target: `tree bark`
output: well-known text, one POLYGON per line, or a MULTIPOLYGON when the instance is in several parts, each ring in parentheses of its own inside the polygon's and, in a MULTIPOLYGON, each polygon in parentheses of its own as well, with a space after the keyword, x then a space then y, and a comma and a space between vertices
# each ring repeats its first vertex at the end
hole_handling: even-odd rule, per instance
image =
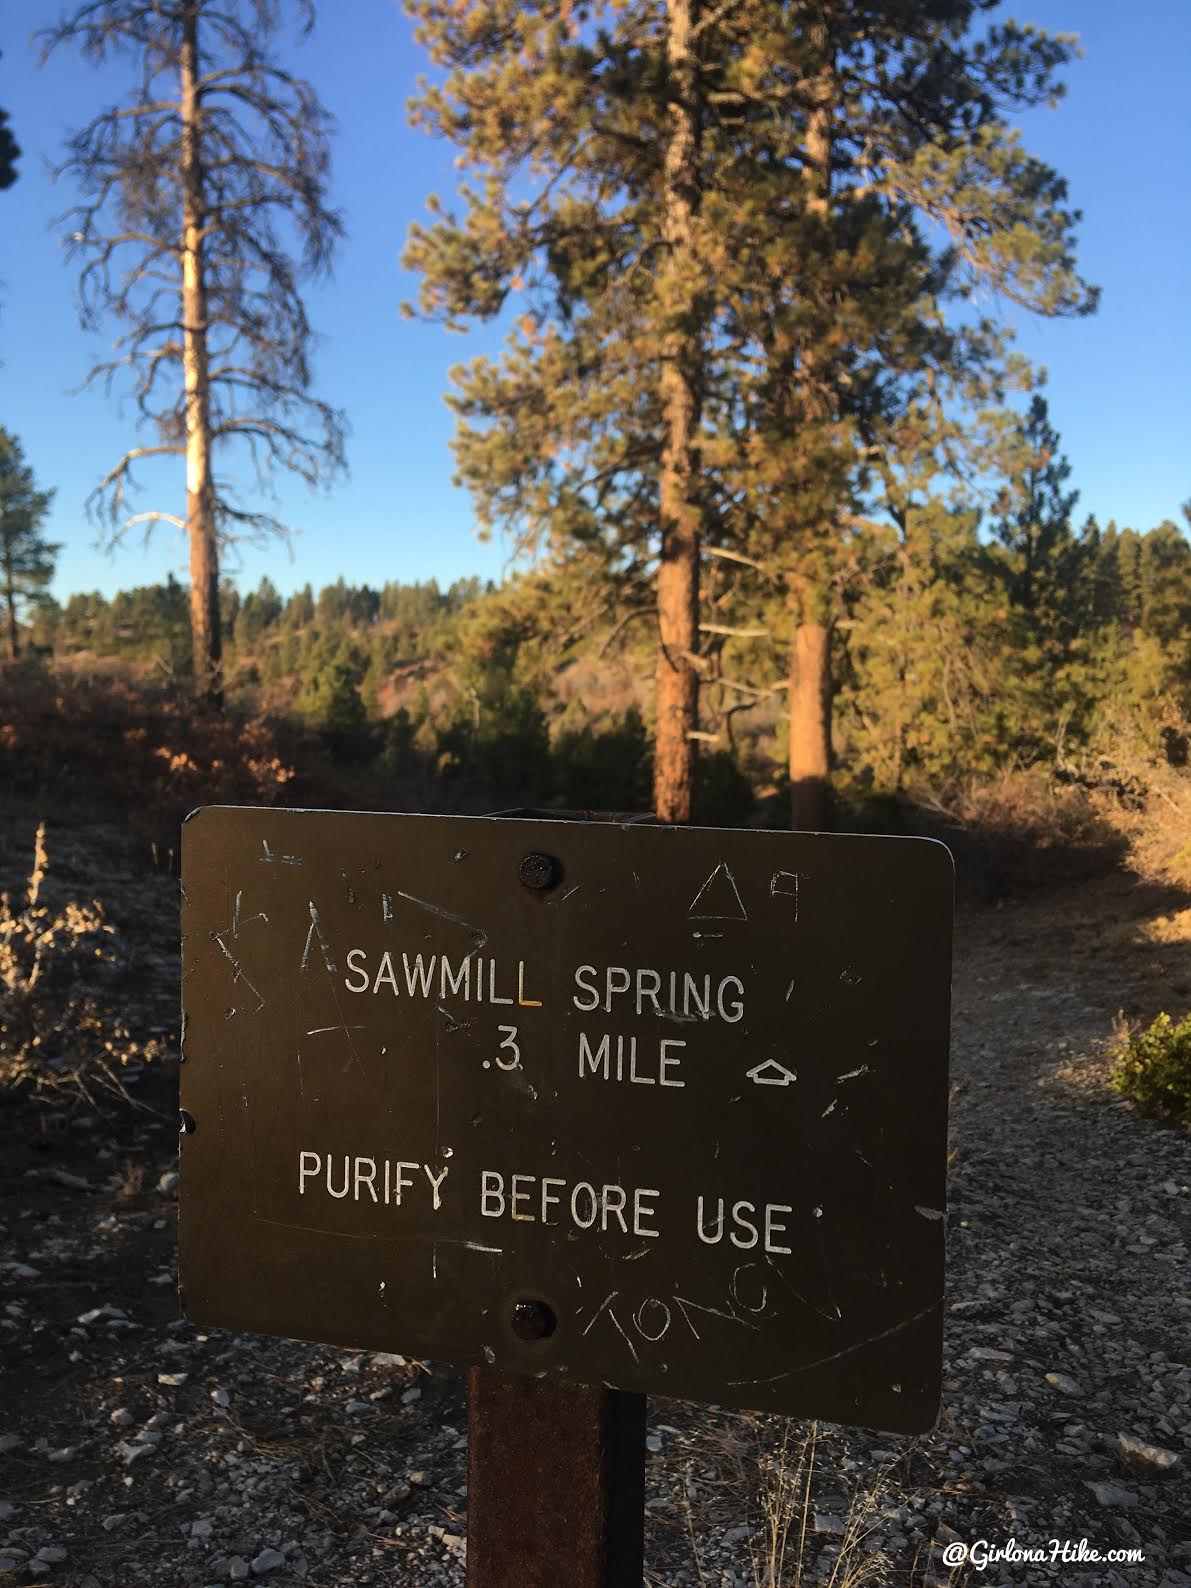
POLYGON ((183 12, 180 60, 182 118, 182 183, 183 217, 182 260, 183 355, 186 408, 187 525, 190 559, 190 604, 195 694, 216 709, 222 709, 222 653, 219 596, 219 560, 212 475, 207 303, 203 258, 205 210, 201 152, 198 40, 199 0, 190 0, 183 12))
POLYGON ((795 625, 790 661, 790 727, 789 766, 791 801, 791 827, 797 831, 828 831, 831 826, 830 743, 831 696, 830 629, 824 621, 809 621, 805 617, 795 625))
MULTIPOLYGON (((831 824, 830 756, 832 695, 830 671, 830 630, 823 618, 824 600, 796 601, 790 660, 789 697, 789 765, 791 796, 791 825, 794 830, 828 831, 831 824)), ((830 205, 832 149, 832 116, 835 93, 833 66, 829 61, 814 83, 806 137, 807 166, 814 179, 808 210, 826 221, 830 205)), ((817 389, 813 356, 808 350, 803 367, 804 410, 809 414, 823 411, 825 395, 817 389)), ((826 29, 821 24, 814 30, 825 54, 830 53, 826 29)))
POLYGON ((7 566, 5 589, 7 608, 7 623, 10 659, 16 661, 19 656, 19 641, 15 609, 15 588, 12 576, 11 566, 7 566))
POLYGON ((692 33, 699 0, 668 0, 667 57, 670 71, 669 130, 663 172, 663 232, 666 245, 669 298, 664 309, 672 321, 664 338, 660 391, 664 428, 659 484, 660 548, 657 595, 659 642, 656 675, 655 812, 665 822, 689 823, 693 807, 695 741, 691 736, 698 728, 698 675, 694 661, 698 638, 700 531, 698 432, 701 414, 701 364, 703 348, 703 296, 698 285, 695 231, 699 205, 699 88, 692 33))

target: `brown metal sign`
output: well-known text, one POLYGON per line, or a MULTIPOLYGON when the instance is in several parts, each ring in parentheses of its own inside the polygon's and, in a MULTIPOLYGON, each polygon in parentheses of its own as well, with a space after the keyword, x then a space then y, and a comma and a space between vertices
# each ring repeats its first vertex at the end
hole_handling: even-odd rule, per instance
POLYGON ((905 1432, 932 1425, 940 1390, 952 868, 947 849, 927 840, 435 816, 210 808, 187 821, 183 845, 182 1281, 186 1313, 205 1324, 413 1354, 905 1432))

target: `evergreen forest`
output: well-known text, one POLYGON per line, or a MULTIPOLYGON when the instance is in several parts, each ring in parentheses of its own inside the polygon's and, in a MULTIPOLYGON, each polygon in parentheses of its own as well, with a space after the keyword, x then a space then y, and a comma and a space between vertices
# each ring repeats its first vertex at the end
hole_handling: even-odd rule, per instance
MULTIPOLYGON (((877 826, 903 803, 949 806, 1008 773, 1116 790, 1146 777, 1146 767, 1186 765, 1191 697, 1191 545, 1172 521, 1143 530, 1077 519, 1057 439, 1039 402, 1033 412, 1039 461, 1023 493, 1001 492, 999 516, 943 505, 907 515, 903 523, 856 540, 832 630, 833 784, 851 822, 877 826)), ((357 773, 389 803, 400 793, 426 804, 504 800, 629 811, 650 807, 655 627, 647 600, 621 585, 591 589, 564 563, 546 563, 501 582, 335 584, 282 596, 268 577, 248 591, 226 578, 220 591, 228 707, 235 716, 291 720, 330 761, 357 773)), ((783 593, 762 567, 716 563, 706 591, 696 815, 707 822, 786 824, 789 753, 783 593)), ((17 650, 31 667, 54 665, 76 675, 116 670, 150 692, 188 696, 193 678, 187 589, 174 581, 104 595, 78 593, 61 602, 43 594, 19 607, 17 650)))

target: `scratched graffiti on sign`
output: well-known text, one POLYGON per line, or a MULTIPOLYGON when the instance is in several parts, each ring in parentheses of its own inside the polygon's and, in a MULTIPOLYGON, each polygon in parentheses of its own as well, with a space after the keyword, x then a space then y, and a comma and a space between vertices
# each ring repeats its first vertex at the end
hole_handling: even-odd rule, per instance
POLYGON ((187 1311, 200 1322, 383 1349, 900 1430, 930 1426, 938 1401, 941 1342, 951 869, 947 851, 929 841, 511 820, 209 808, 186 823, 183 853, 184 1107, 194 1127, 182 1141, 182 1280, 187 1311), (523 1341, 510 1328, 514 1303, 541 1300, 555 1324, 545 1339, 523 1341), (528 852, 553 857, 550 885, 525 887, 518 866, 528 852))

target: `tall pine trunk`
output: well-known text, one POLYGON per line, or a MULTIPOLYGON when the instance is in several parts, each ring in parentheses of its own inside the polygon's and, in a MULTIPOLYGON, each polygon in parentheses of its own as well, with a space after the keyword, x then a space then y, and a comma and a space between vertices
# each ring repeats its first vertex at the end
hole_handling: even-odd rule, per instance
POLYGON ((190 569, 190 604, 195 694, 217 709, 222 706, 221 631, 219 600, 219 565, 212 472, 207 303, 203 258, 205 217, 198 93, 198 15, 201 0, 190 0, 183 11, 181 55, 183 242, 182 246, 183 355, 186 414, 187 525, 190 569))
MULTIPOLYGON (((832 692, 830 669, 830 629, 825 620, 825 592, 807 593, 805 580, 800 580, 803 598, 795 600, 789 674, 789 765, 792 829, 826 831, 832 824, 830 769, 832 692)), ((806 138, 807 167, 814 183, 807 210, 825 222, 829 214, 831 184, 832 114, 835 91, 833 67, 828 64, 815 82, 806 138)), ((805 355, 803 373, 804 411, 810 416, 824 413, 824 395, 817 387, 813 357, 805 355)), ((814 29, 825 53, 830 50, 825 27, 814 29)))
POLYGON ((655 811, 662 821, 684 823, 691 820, 694 789, 694 733, 698 726, 698 676, 694 660, 698 637, 700 538, 698 431, 699 427, 703 304, 697 281, 695 229, 699 203, 699 88, 692 33, 699 0, 669 0, 667 39, 670 91, 668 110, 670 122, 663 172, 663 220, 672 323, 664 342, 660 389, 664 429, 660 474, 660 557, 657 594, 659 641, 656 676, 655 811))
POLYGON ((799 831, 827 831, 831 825, 830 741, 831 698, 830 629, 826 622, 812 620, 803 615, 795 624, 790 656, 789 764, 792 829, 799 831))

